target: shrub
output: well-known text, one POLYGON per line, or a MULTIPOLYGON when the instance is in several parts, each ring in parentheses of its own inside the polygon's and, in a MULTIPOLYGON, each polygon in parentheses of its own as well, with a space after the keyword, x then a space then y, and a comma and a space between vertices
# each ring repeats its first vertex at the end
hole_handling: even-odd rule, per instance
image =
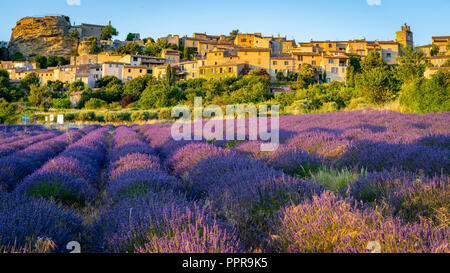
POLYGON ((439 71, 429 79, 420 79, 403 86, 402 93, 400 99, 401 102, 415 112, 423 113, 436 112, 446 112, 450 111, 450 72, 439 71))
POLYGON ((134 100, 132 96, 127 96, 123 98, 120 102, 120 103, 123 108, 127 108, 126 107, 134 102, 134 100))
POLYGON ((144 121, 147 120, 147 115, 146 117, 145 112, 133 112, 130 117, 132 122, 144 121))
POLYGON ((160 109, 158 115, 158 119, 163 120, 171 120, 173 119, 171 115, 171 109, 169 108, 162 108, 164 109, 160 109))
POLYGON ((340 109, 339 108, 336 102, 329 102, 325 103, 321 106, 320 111, 321 112, 325 113, 336 112, 340 109))
POLYGON ((120 117, 118 113, 116 112, 106 112, 104 118, 106 122, 118 122, 120 121, 120 117))
POLYGON ((106 108, 107 104, 106 102, 100 99, 94 98, 90 98, 85 104, 85 108, 88 109, 95 109, 106 108))
POLYGON ((66 99, 62 98, 64 99, 53 99, 53 107, 59 109, 67 109, 71 108, 71 103, 69 99, 65 98, 66 99))
POLYGON ((78 116, 78 119, 82 121, 95 121, 95 112, 90 111, 88 112, 80 112, 78 116))
POLYGON ((76 120, 78 115, 74 113, 69 113, 65 114, 65 117, 64 117, 66 121, 74 121, 76 120))
POLYGON ((130 121, 131 119, 131 114, 128 112, 120 112, 119 117, 121 122, 122 121, 130 121))

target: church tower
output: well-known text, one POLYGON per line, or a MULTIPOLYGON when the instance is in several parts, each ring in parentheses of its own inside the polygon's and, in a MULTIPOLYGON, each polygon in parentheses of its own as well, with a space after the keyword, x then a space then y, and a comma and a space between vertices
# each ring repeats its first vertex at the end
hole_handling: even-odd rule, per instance
POLYGON ((405 25, 401 27, 401 31, 397 31, 396 34, 396 41, 401 44, 402 47, 411 46, 409 47, 414 47, 413 36, 413 34, 410 29, 410 25, 409 27, 405 22, 405 25))

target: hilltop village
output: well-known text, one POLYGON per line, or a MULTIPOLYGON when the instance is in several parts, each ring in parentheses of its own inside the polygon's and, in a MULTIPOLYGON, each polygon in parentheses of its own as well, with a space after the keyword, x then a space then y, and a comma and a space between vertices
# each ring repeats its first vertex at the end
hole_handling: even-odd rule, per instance
MULTIPOLYGON (((388 65, 396 65, 398 57, 406 46, 414 47, 413 32, 406 23, 395 35, 395 40, 387 41, 371 41, 364 39, 359 39, 344 41, 319 41, 297 42, 283 37, 265 36, 261 33, 244 34, 234 31, 228 35, 211 35, 204 33, 193 33, 192 37, 172 35, 156 39, 148 38, 142 39, 138 33, 129 33, 126 41, 115 40, 111 38, 118 33, 111 25, 100 25, 84 24, 71 26, 66 17, 52 17, 34 18, 28 17, 19 21, 9 42, 2 42, 0 46, 5 47, 11 60, 0 62, 0 68, 8 71, 11 82, 18 82, 30 73, 37 73, 42 85, 52 81, 70 82, 83 81, 88 88, 95 88, 98 80, 106 76, 115 76, 125 83, 137 77, 149 74, 158 80, 165 79, 169 65, 175 72, 176 80, 186 80, 200 78, 221 80, 227 77, 245 75, 252 70, 262 70, 274 81, 279 74, 286 76, 299 72, 302 66, 309 65, 314 69, 316 81, 320 82, 345 81, 349 59, 353 56, 365 57, 372 51, 377 51, 388 65), (57 66, 42 67, 38 58, 50 58, 58 55, 67 58, 66 64, 59 62, 57 66), (47 31, 56 32, 48 27, 52 23, 57 30, 58 44, 46 44, 43 40, 47 31), (40 42, 41 46, 32 47, 40 42)), ((434 73, 450 59, 450 53, 446 48, 450 41, 450 36, 431 37, 431 44, 416 47, 424 52, 428 66, 426 76, 434 73)))

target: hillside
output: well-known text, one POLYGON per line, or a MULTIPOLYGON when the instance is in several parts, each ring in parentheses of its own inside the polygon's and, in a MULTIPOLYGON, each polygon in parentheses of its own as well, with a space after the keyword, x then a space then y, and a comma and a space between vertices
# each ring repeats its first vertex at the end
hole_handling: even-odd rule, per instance
POLYGON ((17 52, 21 52, 25 57, 42 56, 61 56, 69 59, 73 52, 77 49, 78 43, 78 39, 68 37, 70 27, 70 23, 64 16, 47 16, 45 17, 25 17, 18 21, 11 35, 9 51, 10 56, 14 55, 17 52))

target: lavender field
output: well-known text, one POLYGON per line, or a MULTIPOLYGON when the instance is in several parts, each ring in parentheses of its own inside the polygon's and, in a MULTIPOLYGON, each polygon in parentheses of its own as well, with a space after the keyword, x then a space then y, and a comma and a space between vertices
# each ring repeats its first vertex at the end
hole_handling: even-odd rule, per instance
POLYGON ((395 253, 404 252, 449 253, 450 181, 450 113, 422 115, 372 111, 349 112, 280 117, 280 147, 274 152, 260 152, 260 141, 176 141, 171 139, 171 124, 120 126, 93 126, 65 131, 47 130, 39 126, 0 126, 0 252, 68 252, 66 245, 73 240, 80 243, 82 252, 183 253, 234 253, 238 252, 289 253, 370 252, 367 246, 371 241, 379 244, 381 252, 395 253))

